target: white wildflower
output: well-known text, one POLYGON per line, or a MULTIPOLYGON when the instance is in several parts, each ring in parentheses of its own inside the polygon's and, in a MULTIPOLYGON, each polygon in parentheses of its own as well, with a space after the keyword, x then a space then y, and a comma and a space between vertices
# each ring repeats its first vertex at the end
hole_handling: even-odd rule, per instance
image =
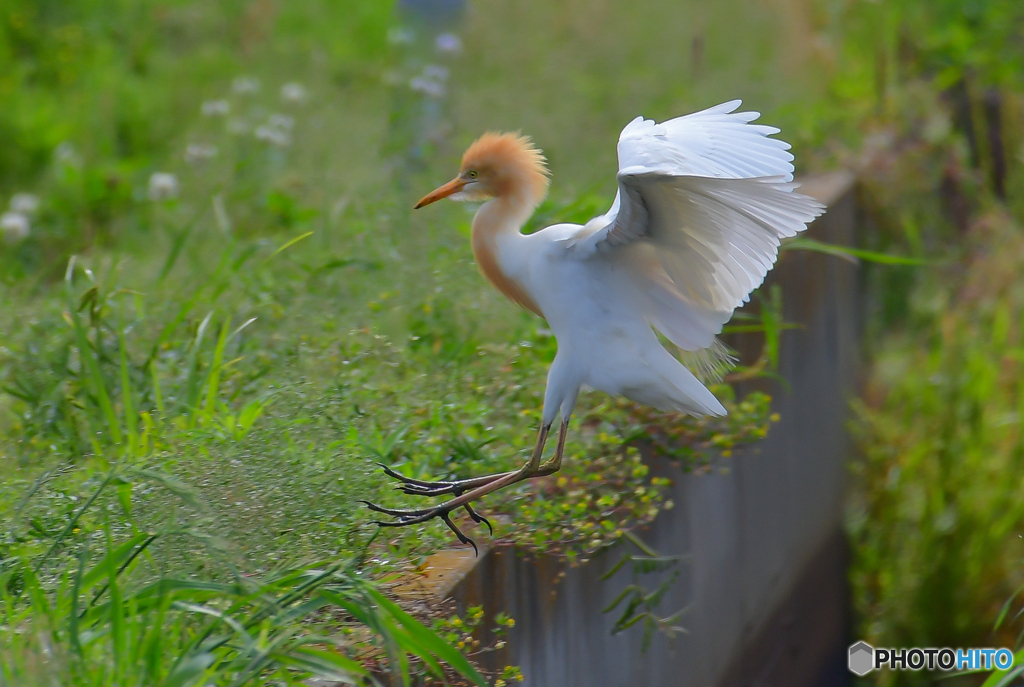
POLYGON ((33 215, 39 208, 40 202, 38 197, 29 193, 15 193, 10 200, 10 208, 13 212, 25 215, 33 215))
POLYGON ((187 145, 185 156, 186 161, 191 164, 195 164, 215 157, 218 153, 218 147, 208 144, 195 143, 187 145))
POLYGON ((395 45, 407 44, 412 43, 415 39, 415 34, 410 28, 401 26, 389 29, 387 37, 388 42, 395 45))
POLYGON ((149 177, 148 192, 149 199, 155 202, 175 198, 178 196, 179 186, 177 177, 173 173, 159 172, 155 172, 149 177))
POLYGON ((413 91, 424 94, 431 97, 438 98, 442 97, 445 92, 445 85, 435 80, 422 77, 414 77, 409 82, 409 86, 413 91))
POLYGON ((449 70, 442 66, 429 64, 424 67, 421 75, 413 78, 409 81, 409 85, 412 90, 426 95, 431 97, 438 98, 442 97, 446 91, 445 83, 449 76, 449 70))
POLYGON ((230 111, 230 103, 224 99, 214 100, 204 101, 201 106, 201 111, 203 115, 208 117, 221 116, 226 116, 230 111))
POLYGON ((283 85, 280 94, 282 100, 288 102, 303 102, 306 98, 306 89, 301 83, 295 82, 291 82, 283 85))
POLYGON ((260 81, 254 77, 248 76, 241 76, 234 79, 232 86, 233 91, 238 94, 250 94, 258 92, 260 89, 260 81))
POLYGON ((435 40, 435 49, 442 53, 459 54, 462 50, 462 42, 459 36, 453 33, 442 33, 437 36, 435 40))
POLYGON ((54 157, 57 162, 63 165, 76 167, 80 165, 81 161, 73 145, 69 142, 65 141, 58 145, 54 152, 54 157))
POLYGON ((261 141, 267 142, 280 147, 285 147, 289 145, 291 141, 291 137, 289 132, 273 126, 264 125, 257 128, 254 133, 255 137, 261 141))
POLYGON ((295 123, 295 119, 287 115, 279 114, 273 114, 269 118, 266 124, 257 128, 254 133, 255 137, 259 140, 281 147, 288 146, 291 142, 291 131, 295 123))
POLYGON ((269 117, 268 124, 269 126, 283 130, 291 130, 294 126, 295 121, 294 118, 287 115, 279 114, 274 114, 269 117))
POLYGON ((10 211, 0 215, 0 229, 6 242, 12 244, 19 242, 28 236, 30 232, 30 221, 28 216, 19 212, 10 211))

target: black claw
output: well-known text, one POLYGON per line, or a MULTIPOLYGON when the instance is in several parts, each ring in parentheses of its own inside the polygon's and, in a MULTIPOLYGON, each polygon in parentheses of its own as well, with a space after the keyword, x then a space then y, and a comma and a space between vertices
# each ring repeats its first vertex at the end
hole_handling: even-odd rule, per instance
POLYGON ((474 549, 475 555, 477 558, 479 555, 479 551, 474 541, 462 533, 451 520, 448 511, 443 511, 439 513, 439 515, 445 523, 453 532, 462 543, 471 545, 474 549))
POLYGON ((399 473, 383 463, 377 463, 383 470, 385 474, 406 484, 418 484, 422 482, 406 476, 399 473))
MULTIPOLYGON (((477 557, 480 551, 474 541, 459 530, 449 516, 454 507, 441 504, 433 508, 414 510, 407 510, 386 508, 365 500, 359 500, 372 511, 390 516, 396 519, 389 521, 374 521, 379 527, 396 527, 412 525, 426 522, 436 517, 441 518, 449 529, 455 534, 460 542, 472 546, 477 557)), ((411 478, 401 474, 383 463, 378 463, 386 475, 399 481, 394 487, 408 495, 432 497, 450 494, 457 498, 468 491, 470 487, 457 481, 453 482, 440 481, 432 482, 411 478)), ((478 513, 467 503, 462 505, 475 523, 483 523, 488 527, 489 533, 493 536, 493 527, 489 520, 478 513)), ((465 480, 476 486, 480 486, 481 480, 465 480)), ((495 480, 503 476, 499 474, 490 477, 495 480)))
POLYGON ((476 523, 483 523, 489 528, 489 534, 493 536, 493 528, 488 519, 475 511, 469 503, 465 503, 464 507, 467 512, 476 523))
MULTIPOLYGON (((438 516, 457 537, 461 543, 471 545, 474 549, 475 555, 479 557, 479 550, 474 541, 463 533, 452 521, 450 517, 450 509, 441 507, 416 511, 408 511, 384 508, 365 500, 359 501, 375 512, 393 516, 397 519, 393 521, 372 521, 380 527, 397 527, 411 525, 425 522, 438 516)), ((475 512, 469 504, 462 504, 476 523, 482 522, 487 525, 493 535, 493 529, 487 519, 475 512)))

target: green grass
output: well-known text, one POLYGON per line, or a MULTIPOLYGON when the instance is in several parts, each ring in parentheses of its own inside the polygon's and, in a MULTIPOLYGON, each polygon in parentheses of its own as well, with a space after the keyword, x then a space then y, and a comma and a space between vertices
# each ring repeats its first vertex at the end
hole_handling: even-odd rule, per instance
MULTIPOLYGON (((29 235, 0 250, 0 523, 0 684, 292 684, 307 675, 332 673, 353 682, 479 677, 465 661, 473 642, 441 622, 428 631, 386 598, 387 585, 452 539, 441 525, 378 532, 358 498, 405 505, 375 466, 379 460, 415 477, 455 477, 513 468, 522 461, 535 433, 553 340, 542 324, 504 301, 477 276, 467 244, 469 214, 452 203, 413 215, 411 202, 451 174, 462 146, 486 128, 523 129, 545 148, 556 176, 552 194, 532 224, 584 220, 607 209, 613 188, 614 141, 620 128, 637 113, 663 118, 741 95, 803 142, 821 136, 793 105, 822 81, 779 36, 789 31, 784 13, 746 3, 561 6, 476 4, 466 21, 462 56, 435 56, 386 41, 397 21, 386 2, 282 3, 93 0, 71 4, 13 0, 0 9, 0 202, 27 191, 40 197, 29 235), (415 156, 408 151, 426 106, 406 85, 429 58, 451 69, 440 134, 415 156), (175 173, 179 192, 151 199, 152 173, 175 173), (281 86, 300 81, 306 99, 282 100, 281 86), (229 113, 203 115, 202 103, 224 100, 229 113), (240 76, 258 80, 255 93, 232 88, 240 76)), ((647 440, 689 469, 764 435, 771 423, 767 396, 735 400, 725 384, 715 389, 733 412, 725 421, 683 420, 595 394, 583 396, 560 476, 488 499, 483 510, 514 515, 495 536, 581 560, 667 508, 664 480, 650 480, 634 445, 647 440)), ((513 666, 490 681, 517 678, 513 666)))

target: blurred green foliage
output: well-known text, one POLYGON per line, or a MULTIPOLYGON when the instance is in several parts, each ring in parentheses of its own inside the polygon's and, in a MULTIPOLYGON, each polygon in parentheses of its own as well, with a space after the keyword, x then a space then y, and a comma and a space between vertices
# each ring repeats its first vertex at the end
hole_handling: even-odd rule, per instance
MULTIPOLYGON (((1024 516, 1019 497, 1024 466, 1024 435, 1020 431, 1024 400, 1021 385, 1021 228, 1024 224, 1024 51, 1024 7, 1020 3, 992 0, 973 2, 904 2, 854 4, 845 52, 850 62, 837 82, 838 94, 857 111, 867 135, 856 160, 876 246, 934 260, 930 266, 869 271, 873 299, 866 343, 872 359, 871 374, 853 424, 864 458, 853 462, 854 486, 847 522, 854 556, 851 570, 859 637, 880 646, 1016 646, 1021 641, 1018 608, 1024 516)), ((909 671, 872 674, 878 684, 931 684, 938 676, 909 671)))
MULTIPOLYGON (((886 646, 1015 646, 1021 628, 1014 614, 996 631, 998 613, 1020 584, 1024 512, 1019 495, 1024 484, 1024 435, 1019 427, 1024 407, 1021 367, 1024 360, 1020 326, 1024 313, 1020 283, 1022 247, 1020 225, 996 214, 971 238, 967 274, 953 282, 932 281, 915 289, 913 315, 931 322, 927 329, 892 336, 879 348, 867 402, 859 405, 857 428, 865 454, 864 462, 853 463, 859 489, 851 505, 849 524, 855 555, 852 577, 865 637, 886 646)), ((889 673, 881 679, 886 684, 922 682, 922 675, 889 673)))

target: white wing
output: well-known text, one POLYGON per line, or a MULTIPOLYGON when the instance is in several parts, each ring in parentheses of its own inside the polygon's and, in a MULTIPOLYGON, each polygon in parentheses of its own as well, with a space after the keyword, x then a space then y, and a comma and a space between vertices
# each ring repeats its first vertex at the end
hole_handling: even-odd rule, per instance
POLYGON ((749 124, 760 115, 753 112, 734 112, 741 102, 737 100, 659 124, 639 117, 623 129, 618 144, 618 192, 610 212, 594 219, 568 241, 570 250, 580 258, 596 255, 612 256, 626 264, 644 297, 643 307, 651 323, 685 351, 708 347, 734 309, 748 299, 750 292, 759 286, 777 258, 780 240, 804 230, 809 222, 824 212, 824 206, 808 196, 794 193, 792 156, 787 143, 767 137, 779 131, 772 127, 749 124))

